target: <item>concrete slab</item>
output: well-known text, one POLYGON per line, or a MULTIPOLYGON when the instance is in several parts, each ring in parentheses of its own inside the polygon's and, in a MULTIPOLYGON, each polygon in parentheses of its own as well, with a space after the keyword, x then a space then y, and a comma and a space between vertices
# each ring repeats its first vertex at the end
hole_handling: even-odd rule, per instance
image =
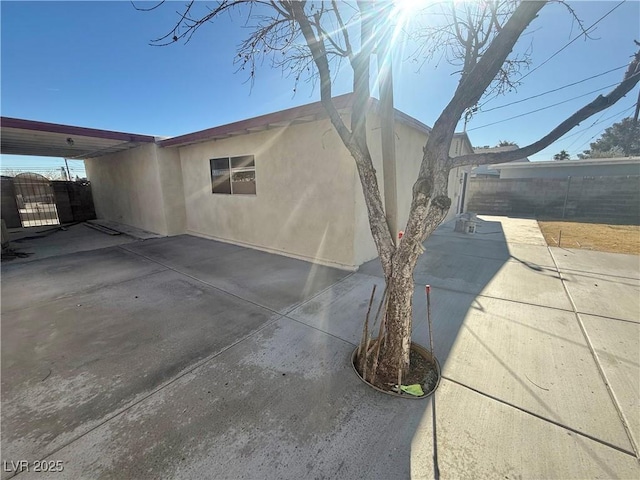
MULTIPOLYGON (((384 281, 379 278, 366 275, 356 274, 349 277, 290 312, 288 316, 305 324, 356 345, 360 340, 372 287, 377 284, 376 299, 371 317, 371 322, 384 289, 384 281)), ((473 295, 432 288, 432 318, 436 355, 441 363, 445 362, 454 343, 468 310, 478 304, 473 295)), ((430 346, 426 315, 426 294, 423 286, 416 285, 413 300, 413 340, 424 346, 430 346)))
MULTIPOLYGON (((49 459, 62 460, 66 469, 55 478, 416 478, 434 478, 432 401, 398 400, 371 390, 356 379, 348 360, 359 338, 372 284, 384 286, 381 276, 336 271, 277 256, 213 242, 186 236, 145 241, 116 249, 113 273, 102 253, 76 265, 66 257, 3 268, 3 303, 20 294, 20 284, 46 292, 35 305, 23 293, 3 315, 2 348, 3 460, 39 459, 54 451, 49 459), (159 267, 139 275, 133 265, 159 267), (10 290, 5 292, 5 272, 10 274, 10 290), (203 278, 217 288, 208 287, 191 277, 203 278), (290 318, 275 313, 289 311, 290 318)), ((422 274, 436 274, 442 285, 461 283, 467 292, 433 286, 432 303, 436 352, 446 376, 436 394, 437 442, 441 478, 638 478, 640 468, 596 362, 600 364, 627 418, 637 405, 637 324, 582 315, 598 359, 591 354, 573 311, 559 305, 563 290, 528 221, 498 218, 484 223, 486 236, 462 236, 443 229, 422 274), (632 327, 611 327, 607 321, 632 327)), ((428 346, 423 285, 416 285, 414 295, 414 340, 428 346)), ((565 272, 606 279, 634 286, 633 279, 573 268, 565 272)))
POLYGON ((222 351, 274 318, 274 314, 172 271, 164 271, 101 288, 88 293, 81 293, 41 305, 2 315, 2 442, 4 459, 39 459, 93 428, 113 412, 152 390, 209 355, 222 351))
POLYGON ((238 252, 245 252, 246 248, 226 243, 218 242, 189 235, 180 235, 130 244, 122 247, 127 250, 144 256, 173 268, 179 269, 186 266, 197 264, 207 260, 223 258, 238 252))
POLYGON ((161 238, 164 236, 159 234, 128 225, 108 220, 100 219, 96 219, 94 220, 89 220, 88 223, 104 227, 108 229, 128 235, 136 239, 146 240, 147 239, 161 238))
POLYGON ((424 244, 426 252, 434 254, 437 253, 443 253, 452 255, 475 256, 491 259, 506 261, 510 260, 510 253, 507 243, 503 241, 499 241, 485 240, 478 235, 469 235, 456 233, 455 237, 442 235, 432 235, 424 244))
POLYGON ((490 241, 496 241, 500 243, 505 243, 506 241, 500 221, 488 221, 478 217, 476 224, 476 234, 471 234, 463 233, 455 231, 455 219, 440 225, 432 235, 435 236, 442 236, 446 238, 465 239, 476 239, 490 241))
MULTIPOLYGON (((289 311, 302 301, 310 298, 339 280, 351 274, 350 272, 264 252, 244 248, 229 255, 213 258, 196 263, 179 267, 179 271, 192 276, 223 290, 270 309, 284 313, 289 311)), ((214 245, 219 242, 210 241, 214 245)))
POLYGON ((291 320, 283 318, 208 362, 198 369, 57 452, 54 457, 63 461, 66 469, 57 478, 137 478, 407 478, 411 470, 411 440, 428 404, 423 401, 401 401, 371 390, 358 380, 348 363, 352 345, 291 320))
POLYGON ((489 298, 477 298, 458 330, 450 330, 457 335, 453 338, 444 338, 445 328, 438 332, 437 342, 453 343, 452 349, 443 365, 443 376, 559 424, 602 440, 632 453, 632 449, 622 423, 602 379, 574 314, 570 312, 489 298))
POLYGON ((530 245, 546 246, 546 243, 540 231, 536 219, 531 219, 515 218, 500 216, 481 215, 477 217, 476 234, 466 234, 454 232, 455 220, 452 220, 441 225, 434 233, 434 235, 441 235, 455 238, 478 237, 484 240, 489 240, 501 242, 529 244, 530 245))
MULTIPOLYGON (((436 393, 437 441, 440 479, 467 479, 472 480, 484 478, 505 479, 519 478, 570 479, 603 478, 638 478, 640 468, 635 458, 597 442, 528 414, 448 381, 444 379, 436 393)), ((411 478, 423 479, 434 478, 432 464, 433 446, 431 407, 422 417, 412 441, 411 458, 411 478)))
POLYGON ((577 312, 616 318, 640 323, 640 280, 607 276, 598 274, 571 272, 567 271, 562 273, 567 288, 576 306, 577 312))
MULTIPOLYGON (((524 262, 498 260, 468 255, 453 255, 427 250, 419 259, 414 272, 414 281, 421 285, 430 285, 472 294, 478 294, 539 305, 565 309, 570 309, 571 305, 564 292, 557 272, 550 268, 524 262)), ((366 263, 358 270, 361 273, 382 277, 382 269, 377 259, 366 263)), ((474 251, 471 246, 468 251, 474 251)))
POLYGON ((505 261, 511 261, 530 264, 543 267, 553 268, 555 265, 547 247, 522 243, 515 243, 507 244, 506 241, 486 240, 478 234, 474 235, 456 234, 456 237, 441 235, 432 235, 424 244, 426 251, 432 254, 436 253, 444 253, 452 255, 472 256, 505 261))
POLYGON ((354 274, 339 282, 315 297, 304 303, 286 315, 291 318, 350 343, 355 346, 359 343, 373 285, 376 285, 376 295, 370 316, 372 323, 375 317, 377 307, 384 291, 385 284, 384 279, 367 275, 354 274))
POLYGON ((582 321, 612 391, 629 427, 636 446, 640 446, 640 361, 639 357, 640 347, 640 324, 620 321, 586 315, 581 315, 582 321))
MULTIPOLYGON (((631 450, 625 432, 572 312, 486 298, 434 288, 432 292, 432 317, 436 355, 448 377, 549 419, 631 450), (584 392, 579 399, 566 400, 576 391, 584 392)), ((292 311, 288 316, 356 345, 360 339, 372 286, 377 285, 379 298, 384 288, 382 279, 355 274, 292 311)), ((414 324, 413 341, 429 346, 424 288, 417 286, 414 295, 414 324)))
MULTIPOLYGON (((481 295, 537 305, 565 309, 570 309, 571 305, 567 297, 561 289, 562 285, 557 272, 527 264, 507 262, 500 269, 479 292, 481 295)), ((474 294, 474 286, 480 287, 482 280, 474 285, 472 283, 468 291, 474 294)), ((486 275, 486 271, 473 278, 482 278, 482 274, 486 275)))
POLYGON ((521 243, 533 245, 546 246, 547 244, 538 226, 537 220, 531 219, 499 216, 481 215, 478 218, 484 221, 488 229, 491 224, 500 224, 504 239, 509 243, 521 243))
POLYGON ((99 249, 135 242, 135 238, 125 235, 113 236, 88 228, 82 224, 64 226, 65 230, 49 227, 45 229, 39 228, 20 229, 14 230, 10 235, 12 248, 20 252, 29 253, 27 257, 10 260, 10 264, 29 262, 49 257, 99 249))
POLYGON ((617 277, 623 277, 635 279, 640 279, 640 256, 634 255, 619 254, 586 250, 558 248, 556 247, 549 247, 561 271, 575 271, 595 273, 617 277))
POLYGON ((546 246, 526 244, 524 243, 510 243, 508 246, 510 257, 510 261, 528 264, 533 267, 540 267, 546 270, 555 268, 552 256, 546 246))
MULTIPOLYGON (((346 362, 353 346, 284 317, 101 426, 54 454, 66 467, 56 478, 247 478, 434 478, 433 452, 432 401, 397 400, 366 388, 355 376, 346 362)), ((639 466, 633 457, 445 380, 436 393, 436 425, 440 478, 636 478, 639 466)), ((34 474, 23 474, 24 479, 35 478, 34 474)))
POLYGON ((22 264, 2 263, 2 278, 1 307, 3 313, 74 294, 82 291, 147 275, 164 270, 162 266, 116 247, 46 258, 42 260, 22 264))

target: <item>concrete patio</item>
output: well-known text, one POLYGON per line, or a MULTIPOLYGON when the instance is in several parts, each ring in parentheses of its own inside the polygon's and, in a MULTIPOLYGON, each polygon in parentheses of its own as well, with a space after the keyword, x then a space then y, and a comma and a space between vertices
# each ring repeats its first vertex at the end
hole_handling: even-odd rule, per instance
POLYGON ((637 453, 640 440, 640 257, 547 247, 534 220, 483 216, 476 235, 453 233, 453 224, 444 225, 428 240, 415 274, 414 341, 429 345, 425 314, 424 284, 432 284, 435 351, 444 371, 437 393, 427 400, 397 399, 374 391, 360 382, 348 362, 359 336, 372 285, 384 286, 378 263, 372 260, 355 274, 191 236, 121 242, 101 249, 2 263, 2 478, 14 477, 11 461, 62 460, 64 471, 46 474, 23 471, 16 478, 194 478, 366 478, 639 478, 640 470, 637 453))

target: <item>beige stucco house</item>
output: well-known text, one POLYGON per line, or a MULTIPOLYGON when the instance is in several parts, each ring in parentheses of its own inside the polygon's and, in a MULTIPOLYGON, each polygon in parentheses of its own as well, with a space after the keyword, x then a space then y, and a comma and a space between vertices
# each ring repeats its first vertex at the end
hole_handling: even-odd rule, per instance
MULTIPOLYGON (((320 103, 307 105, 185 135, 156 141, 124 151, 85 160, 87 173, 92 185, 97 218, 107 219, 165 235, 189 234, 241 245, 332 266, 352 270, 377 255, 369 229, 364 199, 354 162, 330 123, 320 103)), ((406 224, 412 190, 430 128, 415 119, 396 111, 396 176, 399 226, 406 224)), ((384 196, 379 119, 376 102, 372 100, 368 137, 380 187, 384 196)), ((450 173, 449 192, 452 203, 449 219, 462 209, 463 171, 456 169, 450 173)), ((466 134, 455 134, 451 155, 460 155, 474 152, 466 134)), ((348 120, 351 95, 335 98, 342 115, 348 120)))

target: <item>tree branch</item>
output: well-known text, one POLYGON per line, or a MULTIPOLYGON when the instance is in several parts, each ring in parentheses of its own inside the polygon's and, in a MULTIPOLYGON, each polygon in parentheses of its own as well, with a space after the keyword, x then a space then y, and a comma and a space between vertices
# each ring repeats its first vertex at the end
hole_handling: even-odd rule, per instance
POLYGON ((452 168, 467 165, 478 165, 500 163, 521 159, 534 154, 544 149, 583 121, 597 113, 613 105, 634 88, 640 80, 640 50, 630 65, 625 75, 625 79, 613 90, 605 96, 600 95, 593 101, 576 112, 539 140, 527 146, 511 151, 494 153, 472 154, 451 158, 450 163, 452 168))
MULTIPOLYGON (((347 128, 334 105, 331 95, 331 77, 324 42, 316 37, 311 24, 304 11, 304 3, 295 0, 288 3, 286 8, 290 9, 294 18, 299 24, 317 67, 321 81, 321 101, 333 125, 344 144, 354 158, 362 187, 373 238, 379 253, 385 274, 391 274, 391 260, 395 247, 392 235, 388 228, 376 175, 366 141, 366 104, 369 100, 368 74, 369 70, 369 58, 366 54, 372 47, 371 17, 365 13, 362 16, 363 45, 353 60, 354 68, 354 104, 352 108, 352 131, 347 128), (362 116, 354 123, 354 117, 362 116)), ((368 3, 360 7, 366 10, 370 7, 368 3)))
POLYGON ((321 85, 320 84, 321 101, 332 123, 345 144, 351 142, 351 133, 346 126, 339 114, 332 99, 332 90, 330 70, 325 47, 323 42, 316 37, 311 24, 304 11, 305 2, 294 0, 283 4, 285 8, 289 9, 295 21, 299 24, 307 44, 311 52, 319 73, 321 85))
POLYGON ((349 35, 347 28, 346 29, 341 15, 337 4, 335 0, 332 0, 332 5, 341 31, 343 32, 345 44, 345 49, 349 58, 352 58, 353 54, 353 50, 351 46, 349 35))
POLYGON ((475 105, 501 69, 516 43, 526 28, 536 17, 540 9, 546 4, 546 0, 541 1, 526 1, 521 3, 486 50, 468 75, 463 75, 453 98, 442 113, 448 116, 453 115, 458 120, 466 109, 475 105))

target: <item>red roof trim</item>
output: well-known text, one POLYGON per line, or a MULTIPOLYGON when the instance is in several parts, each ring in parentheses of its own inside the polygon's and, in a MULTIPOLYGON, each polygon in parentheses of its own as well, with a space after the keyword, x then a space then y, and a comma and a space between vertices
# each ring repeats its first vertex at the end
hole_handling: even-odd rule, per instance
POLYGON ((3 128, 12 128, 49 133, 56 133, 113 140, 129 142, 147 143, 151 143, 155 142, 155 137, 151 136, 112 131, 58 124, 29 120, 6 117, 0 117, 0 126, 3 128))
MULTIPOLYGON (((320 101, 304 105, 231 123, 183 135, 162 140, 158 142, 161 147, 179 146, 206 141, 216 137, 228 135, 232 133, 237 133, 251 128, 262 127, 271 124, 296 120, 295 119, 312 115, 326 116, 326 112, 320 101)), ((351 105, 352 94, 346 94, 333 98, 334 103, 338 109, 344 108, 351 105)))

